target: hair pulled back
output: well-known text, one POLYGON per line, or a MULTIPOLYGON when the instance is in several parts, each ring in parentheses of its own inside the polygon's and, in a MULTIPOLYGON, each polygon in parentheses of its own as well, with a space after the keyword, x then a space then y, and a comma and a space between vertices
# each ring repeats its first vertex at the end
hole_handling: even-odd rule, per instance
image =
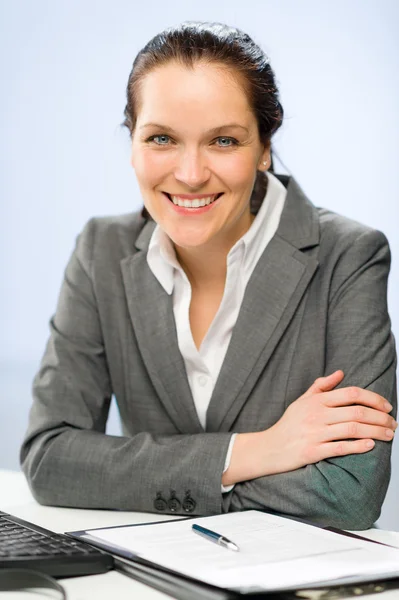
MULTIPOLYGON (((125 119, 123 123, 129 130, 131 137, 134 133, 140 102, 140 88, 145 76, 153 70, 174 61, 192 70, 198 62, 221 65, 227 68, 232 76, 236 78, 243 88, 257 122, 260 141, 267 146, 272 136, 281 126, 284 114, 275 80, 275 76, 268 58, 262 50, 247 34, 236 28, 221 23, 188 21, 176 26, 168 28, 151 39, 138 54, 134 61, 127 85, 127 103, 124 111, 125 119)), ((251 198, 251 212, 257 212, 267 189, 267 178, 264 172, 258 170, 251 198)), ((149 214, 144 208, 143 215, 148 218, 149 214)), ((273 162, 269 170, 273 171, 273 162)))

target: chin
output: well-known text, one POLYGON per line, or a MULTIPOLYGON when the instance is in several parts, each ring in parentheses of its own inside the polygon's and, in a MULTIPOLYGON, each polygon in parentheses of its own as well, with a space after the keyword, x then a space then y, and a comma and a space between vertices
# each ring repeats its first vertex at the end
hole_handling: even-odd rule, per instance
POLYGON ((188 239, 186 237, 182 238, 178 236, 174 237, 176 238, 171 238, 175 246, 182 248, 188 249, 200 247, 204 245, 209 240, 201 239, 193 239, 192 237, 188 239))
POLYGON ((183 247, 195 247, 204 243, 209 239, 202 228, 195 227, 191 227, 186 223, 175 223, 165 219, 160 224, 161 227, 175 245, 183 247))

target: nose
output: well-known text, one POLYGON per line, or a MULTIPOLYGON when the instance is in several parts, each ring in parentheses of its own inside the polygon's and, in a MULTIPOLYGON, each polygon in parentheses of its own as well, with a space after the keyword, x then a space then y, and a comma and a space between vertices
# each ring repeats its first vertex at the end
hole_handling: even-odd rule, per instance
POLYGON ((206 159, 198 151, 195 150, 191 151, 186 151, 181 154, 178 160, 174 171, 174 175, 176 179, 191 188, 201 188, 209 179, 210 175, 210 171, 209 167, 206 163, 206 159))

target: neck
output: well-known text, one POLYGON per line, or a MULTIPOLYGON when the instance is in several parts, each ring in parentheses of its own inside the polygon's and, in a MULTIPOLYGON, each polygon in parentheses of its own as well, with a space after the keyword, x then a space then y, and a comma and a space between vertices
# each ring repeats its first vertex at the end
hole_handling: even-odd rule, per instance
POLYGON ((207 243, 199 247, 189 248, 175 246, 177 258, 188 278, 193 289, 200 290, 224 288, 227 272, 227 257, 231 249, 234 245, 249 229, 255 217, 255 216, 249 213, 249 219, 243 231, 229 237, 220 240, 214 239, 207 243))
POLYGON ((216 289, 224 285, 226 279, 227 269, 227 256, 228 252, 222 252, 209 248, 200 248, 190 249, 176 248, 176 252, 178 260, 187 276, 193 290, 216 289))

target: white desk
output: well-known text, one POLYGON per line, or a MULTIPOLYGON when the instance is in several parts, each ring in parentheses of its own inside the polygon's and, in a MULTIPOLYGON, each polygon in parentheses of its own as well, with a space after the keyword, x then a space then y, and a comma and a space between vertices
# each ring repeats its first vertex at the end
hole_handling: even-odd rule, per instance
MULTIPOLYGON (((146 513, 75 509, 41 506, 33 499, 23 474, 18 472, 0 470, 0 509, 26 520, 56 532, 62 533, 69 531, 115 525, 158 520, 162 520, 162 516, 146 513)), ((151 588, 115 571, 111 571, 105 574, 64 579, 60 580, 67 592, 69 600, 171 600, 169 596, 151 588)), ((60 596, 47 590, 44 596, 44 591, 42 596, 38 591, 34 593, 22 592, 0 592, 0 600, 33 600, 41 598, 55 598, 60 596)), ((164 515, 164 519, 174 518, 169 515, 164 515)))
MULTIPOLYGON (((73 509, 41 506, 33 498, 22 473, 18 472, 0 470, 0 509, 26 520, 51 530, 62 533, 69 531, 158 520, 162 520, 162 516, 146 513, 95 510, 73 509)), ((61 580, 68 594, 68 600, 124 600, 128 599, 141 600, 170 600, 170 597, 114 571, 105 574, 61 580)), ((360 534, 370 538, 385 542, 399 547, 399 532, 391 532, 374 529, 360 534)), ((37 591, 35 593, 21 592, 0 592, 0 600, 32 600, 36 598, 56 598, 55 594, 46 591, 46 595, 41 596, 37 591)), ((378 594, 374 594, 366 598, 389 600, 399 600, 399 590, 394 590, 378 594)), ((163 519, 171 519, 171 515, 165 515, 163 519)))

